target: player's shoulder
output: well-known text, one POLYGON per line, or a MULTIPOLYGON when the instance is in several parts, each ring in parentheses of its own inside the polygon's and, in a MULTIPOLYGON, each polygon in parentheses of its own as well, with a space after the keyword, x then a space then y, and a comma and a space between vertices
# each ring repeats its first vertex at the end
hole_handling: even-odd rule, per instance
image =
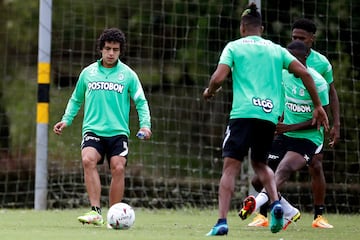
POLYGON ((322 62, 327 64, 331 64, 330 63, 327 57, 321 53, 313 49, 311 49, 310 52, 309 58, 313 58, 311 59, 322 62))

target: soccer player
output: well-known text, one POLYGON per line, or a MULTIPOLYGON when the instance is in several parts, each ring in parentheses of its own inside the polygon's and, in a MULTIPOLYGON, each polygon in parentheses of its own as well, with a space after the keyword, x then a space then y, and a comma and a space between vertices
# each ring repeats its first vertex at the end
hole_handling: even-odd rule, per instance
MULTIPOLYGON (((297 19, 292 26, 292 40, 302 40, 311 50, 306 62, 308 66, 313 68, 323 76, 329 85, 329 99, 330 103, 329 106, 331 111, 333 123, 330 133, 330 139, 329 146, 334 147, 339 140, 340 136, 340 126, 339 103, 336 89, 334 85, 332 66, 326 57, 313 49, 312 48, 315 38, 317 28, 314 22, 308 19, 297 19)), ((314 204, 314 220, 311 225, 316 228, 334 228, 323 216, 322 217, 325 207, 326 182, 322 166, 323 152, 321 152, 314 155, 312 162, 309 167, 309 172, 311 176, 312 189, 314 204)))
POLYGON ((83 69, 71 97, 68 102, 65 112, 60 122, 55 124, 53 130, 56 134, 60 135, 65 127, 70 126, 80 108, 84 103, 84 114, 82 130, 83 137, 81 145, 81 153, 85 184, 91 206, 91 211, 77 218, 82 223, 98 225, 104 224, 101 212, 100 200, 101 194, 101 184, 96 164, 103 164, 106 156, 112 176, 109 193, 109 207, 121 201, 123 197, 125 184, 125 170, 128 153, 128 139, 130 134, 129 125, 130 99, 134 102, 138 114, 140 129, 144 139, 149 139, 152 134, 151 130, 150 113, 148 103, 145 97, 141 83, 136 73, 129 67, 119 60, 120 55, 124 54, 126 41, 124 33, 115 27, 103 31, 98 40, 98 45, 102 58, 83 69))
POLYGON ((228 234, 227 216, 230 206, 231 199, 235 188, 235 180, 240 171, 242 160, 251 147, 251 162, 255 172, 267 191, 271 200, 271 215, 270 228, 273 233, 280 231, 283 225, 283 210, 279 201, 273 172, 266 164, 267 153, 270 149, 274 135, 275 125, 280 114, 280 107, 282 86, 281 81, 282 69, 288 69, 299 76, 308 90, 314 103, 313 123, 317 122, 317 127, 323 125, 328 126, 328 121, 326 113, 323 109, 312 78, 303 65, 283 47, 261 37, 263 31, 262 20, 255 3, 251 3, 242 13, 240 27, 241 39, 229 42, 223 50, 217 67, 210 79, 208 87, 203 91, 203 96, 206 101, 214 96, 228 75, 232 72, 233 86, 233 101, 228 125, 223 144, 222 155, 224 159, 218 194, 219 205, 218 220, 214 226, 207 234, 208 236, 219 235, 224 235, 228 234))
MULTIPOLYGON (((326 57, 313 49, 312 46, 315 40, 315 36, 317 28, 314 22, 308 19, 302 18, 295 21, 292 26, 292 40, 299 40, 304 42, 306 46, 310 48, 310 53, 306 61, 307 66, 311 67, 323 76, 329 85, 330 91, 329 90, 330 108, 333 121, 333 125, 330 134, 330 139, 329 146, 334 147, 340 139, 340 126, 339 103, 337 92, 334 85, 332 67, 330 63, 326 57)), ((311 176, 311 180, 314 205, 314 219, 311 225, 315 228, 334 228, 323 216, 323 214, 325 207, 325 203, 326 183, 322 164, 323 152, 315 154, 309 167, 309 172, 311 176)), ((260 214, 256 216, 254 220, 248 226, 265 226, 269 223, 266 217, 267 209, 265 206, 260 209, 260 214)), ((254 187, 258 191, 262 188, 261 184, 255 178, 252 182, 254 187)))
MULTIPOLYGON (((319 130, 311 126, 311 121, 313 105, 309 94, 297 76, 285 70, 283 72, 283 80, 285 99, 283 122, 276 127, 277 134, 273 142, 272 148, 268 157, 268 164, 272 169, 276 169, 275 176, 277 187, 280 188, 288 179, 292 173, 310 165, 314 155, 320 152, 323 148, 324 136, 324 131, 323 127, 319 130)), ((329 104, 329 90, 327 82, 320 74, 310 67, 307 68, 313 78, 320 98, 324 107, 329 104)), ((252 209, 257 210, 269 200, 265 190, 257 195, 256 199, 252 196, 247 197, 244 201, 244 205, 250 205, 250 211, 242 208, 240 217, 244 219, 252 213, 252 209)), ((306 59, 311 50, 301 41, 296 40, 288 45, 288 50, 300 61, 306 66, 306 59)), ((297 220, 301 217, 299 210, 290 205, 283 197, 279 200, 284 209, 284 230, 292 222, 297 220)))

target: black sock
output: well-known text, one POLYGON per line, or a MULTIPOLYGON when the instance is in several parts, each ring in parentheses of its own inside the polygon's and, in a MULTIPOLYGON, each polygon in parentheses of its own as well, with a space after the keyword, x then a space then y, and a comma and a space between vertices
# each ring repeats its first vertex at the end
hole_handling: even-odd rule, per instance
POLYGON ((314 208, 314 218, 315 220, 318 216, 323 214, 325 207, 324 205, 315 205, 314 208))
POLYGON ((222 218, 220 219, 219 217, 217 224, 227 224, 227 219, 226 218, 222 218))
POLYGON ((269 202, 266 202, 266 203, 261 206, 260 205, 259 213, 265 217, 267 217, 267 213, 269 205, 269 202))
POLYGON ((92 206, 91 208, 92 210, 98 212, 101 216, 101 208, 96 206, 92 206))

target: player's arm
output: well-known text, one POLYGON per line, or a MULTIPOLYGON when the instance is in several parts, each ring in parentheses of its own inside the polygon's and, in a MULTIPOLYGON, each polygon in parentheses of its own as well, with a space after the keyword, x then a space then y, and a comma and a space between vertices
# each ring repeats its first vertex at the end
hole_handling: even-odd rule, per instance
POLYGON ((78 81, 72 94, 67 104, 64 115, 62 117, 61 121, 55 124, 53 128, 54 133, 58 135, 62 134, 62 130, 66 127, 71 125, 73 120, 77 114, 83 103, 85 98, 85 94, 86 88, 84 84, 83 83, 83 72, 82 72, 79 77, 78 81))
POLYGON ((340 125, 339 102, 337 92, 335 88, 333 81, 329 86, 330 86, 329 95, 330 103, 330 107, 332 115, 333 121, 333 126, 330 132, 330 140, 329 144, 331 148, 332 147, 339 141, 340 137, 340 125))
MULTIPOLYGON (((276 128, 276 134, 281 134, 287 132, 293 131, 304 130, 312 129, 316 128, 316 126, 312 124, 312 120, 310 120, 294 124, 285 124, 281 121, 284 119, 282 119, 277 123, 276 128)), ((328 109, 328 105, 324 106, 323 106, 326 112, 328 109)))
POLYGON ((320 129, 320 126, 323 125, 327 131, 329 128, 329 123, 327 115, 324 109, 323 108, 318 94, 313 80, 311 76, 306 69, 299 61, 295 60, 290 63, 290 64, 288 68, 289 72, 294 73, 297 77, 301 78, 302 81, 304 85, 308 91, 310 95, 314 105, 313 117, 312 124, 318 123, 317 124, 317 128, 320 129))
POLYGON ((315 127, 316 126, 312 125, 312 120, 309 120, 304 122, 293 124, 285 124, 282 122, 278 122, 276 126, 276 134, 281 134, 287 132, 293 131, 310 129, 314 129, 315 127))
POLYGON ((140 128, 137 134, 138 138, 143 139, 150 139, 152 134, 151 129, 151 118, 149 106, 142 87, 141 83, 136 74, 134 74, 134 80, 131 85, 129 89, 130 93, 130 95, 135 104, 135 108, 136 108, 138 114, 139 124, 140 128))
POLYGON ((204 90, 203 94, 203 98, 206 100, 207 100, 213 97, 221 88, 221 86, 224 81, 231 71, 230 67, 228 65, 224 64, 218 64, 218 65, 215 71, 212 75, 210 79, 208 87, 204 90))

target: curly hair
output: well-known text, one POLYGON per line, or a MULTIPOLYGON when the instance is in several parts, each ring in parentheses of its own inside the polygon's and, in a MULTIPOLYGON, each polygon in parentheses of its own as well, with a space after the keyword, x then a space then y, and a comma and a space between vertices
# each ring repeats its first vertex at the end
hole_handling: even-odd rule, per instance
POLYGON ((315 34, 317 29, 315 24, 312 20, 304 18, 300 18, 295 21, 292 26, 292 30, 295 29, 301 29, 307 31, 307 32, 315 34))
POLYGON ((98 39, 97 45, 99 50, 102 50, 105 45, 105 42, 116 42, 120 43, 120 54, 123 55, 125 51, 126 47, 126 40, 125 35, 120 29, 114 28, 110 28, 104 30, 98 39))

